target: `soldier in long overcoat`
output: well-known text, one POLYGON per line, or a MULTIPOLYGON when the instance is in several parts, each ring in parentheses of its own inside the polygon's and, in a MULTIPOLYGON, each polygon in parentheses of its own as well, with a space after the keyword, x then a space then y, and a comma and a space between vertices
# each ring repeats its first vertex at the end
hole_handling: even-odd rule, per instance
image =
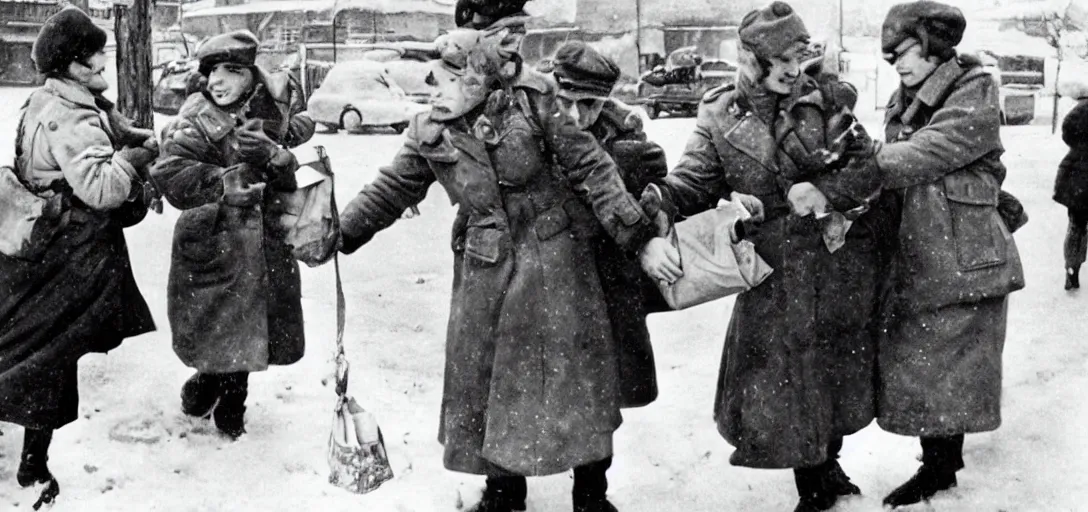
POLYGON ((965 433, 992 431, 1000 425, 1002 356, 1007 318, 1007 295, 1025 285, 1016 245, 998 209, 1000 188, 1007 171, 1001 162, 1000 117, 997 85, 976 60, 955 51, 967 24, 960 9, 928 0, 892 6, 883 24, 882 50, 901 76, 901 86, 891 97, 886 112, 885 143, 876 154, 885 189, 901 204, 893 285, 886 301, 887 331, 879 346, 878 424, 884 429, 897 434, 921 437, 922 466, 913 477, 885 498, 885 505, 900 506, 918 502, 957 484, 956 472, 964 467, 962 452, 965 433))
POLYGON ((1068 226, 1063 245, 1065 262, 1065 290, 1079 289, 1079 270, 1085 261, 1088 250, 1088 98, 1080 98, 1077 104, 1066 115, 1062 123, 1062 139, 1070 149, 1059 164, 1054 186, 1053 199, 1067 208, 1068 226))
POLYGON ((47 19, 31 51, 37 70, 47 76, 44 86, 32 92, 22 110, 15 139, 17 179, 31 192, 50 201, 50 215, 59 218, 59 226, 42 241, 42 253, 29 259, 0 254, 0 420, 24 426, 23 452, 16 479, 22 487, 48 482, 40 501, 49 502, 60 490, 46 464, 53 431, 75 420, 79 409, 78 360, 87 353, 104 353, 117 347, 124 339, 152 331, 156 326, 134 279, 123 228, 138 223, 147 213, 143 182, 147 167, 157 156, 157 146, 151 130, 135 130, 101 94, 109 87, 104 78, 106 33, 78 8, 69 7, 47 19))
MULTIPOLYGON (((861 135, 850 143, 850 156, 837 160, 827 158, 834 147, 833 119, 850 107, 852 86, 835 81, 818 82, 801 71, 808 35, 802 21, 787 3, 775 2, 744 17, 739 32, 741 63, 737 86, 710 90, 701 103, 695 129, 677 167, 659 184, 664 203, 687 217, 714 207, 719 200, 733 198, 765 218, 746 235, 774 271, 762 284, 737 296, 725 342, 713 412, 720 434, 736 448, 730 459, 732 464, 757 468, 793 468, 800 499, 796 511, 825 510, 833 506, 839 496, 861 492, 843 472, 837 460, 843 437, 864 428, 874 418, 875 306, 882 262, 882 222, 877 209, 864 213, 850 225, 843 245, 833 252, 825 237, 836 213, 862 209, 878 190, 879 175, 871 160, 871 142, 861 135)), ((662 262, 676 258, 652 245, 643 252, 643 264, 651 276, 668 281, 673 277, 662 262)))
MULTIPOLYGON (((616 163, 627 190, 637 196, 649 184, 664 177, 668 171, 665 155, 660 145, 648 140, 643 128, 642 119, 635 109, 612 97, 611 92, 620 76, 619 67, 610 59, 582 41, 572 41, 559 48, 554 56, 552 73, 557 82, 559 105, 568 111, 580 127, 590 132, 616 163)), ((653 282, 641 269, 637 255, 621 248, 603 231, 595 248, 598 272, 600 276, 619 355, 621 406, 626 407, 641 407, 653 402, 658 393, 652 346, 646 320, 648 313, 665 311, 669 309, 653 282)))
MULTIPOLYGON (((199 418, 212 414, 219 430, 234 438, 244 433, 244 415, 249 373, 267 370, 269 365, 289 365, 302 358, 305 348, 299 271, 279 221, 276 193, 295 190, 296 159, 267 135, 262 121, 245 118, 249 102, 260 87, 270 89, 265 71, 254 64, 259 42, 251 33, 240 31, 213 37, 199 48, 200 72, 208 77, 208 88, 187 98, 176 119, 163 130, 162 157, 151 174, 169 202, 182 211, 175 229, 168 286, 168 313, 173 333, 174 350, 184 363, 198 371, 182 386, 182 412, 199 418)), ((276 123, 285 131, 290 121, 276 123)))
POLYGON ((483 499, 470 510, 478 512, 525 510, 526 476, 548 475, 575 469, 574 510, 581 512, 615 511, 606 498, 605 460, 612 455, 612 434, 621 422, 615 345, 597 272, 593 264, 593 242, 601 225, 623 249, 634 252, 657 232, 635 198, 626 192, 615 165, 594 139, 558 108, 554 81, 519 64, 521 22, 507 19, 486 30, 457 29, 437 40, 441 55, 428 78, 433 85, 432 111, 413 118, 405 144, 389 166, 346 207, 341 217, 345 252, 353 252, 398 219, 407 207, 419 203, 434 182, 440 183, 460 212, 453 228, 454 276, 446 349, 446 366, 439 438, 445 449, 444 466, 453 471, 488 475, 483 499))

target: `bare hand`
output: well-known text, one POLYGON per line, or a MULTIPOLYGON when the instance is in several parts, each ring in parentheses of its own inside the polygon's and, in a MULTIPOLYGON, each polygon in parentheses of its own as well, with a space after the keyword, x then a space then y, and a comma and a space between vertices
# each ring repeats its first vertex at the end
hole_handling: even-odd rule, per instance
POLYGON ((757 197, 753 195, 745 194, 733 191, 730 196, 730 201, 740 203, 751 215, 751 221, 758 223, 765 219, 765 209, 761 200, 757 197))
POLYGON ((644 272, 653 279, 671 284, 683 276, 679 251, 666 238, 656 237, 648 242, 640 252, 639 258, 641 266, 644 272))

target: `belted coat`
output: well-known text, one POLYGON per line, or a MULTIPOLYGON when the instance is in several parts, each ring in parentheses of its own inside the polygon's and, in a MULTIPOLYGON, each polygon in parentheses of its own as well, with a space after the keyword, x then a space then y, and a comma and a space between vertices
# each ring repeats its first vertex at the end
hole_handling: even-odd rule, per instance
MULTIPOLYGON (((864 204, 879 189, 879 174, 870 159, 860 157, 841 169, 821 164, 814 151, 829 147, 828 122, 839 107, 829 98, 834 90, 804 77, 793 95, 777 99, 765 91, 746 96, 729 86, 709 91, 701 103, 695 129, 677 167, 662 181, 663 196, 683 215, 689 216, 711 208, 734 192, 757 196, 764 203, 766 219, 747 236, 774 272, 758 286, 737 296, 724 345, 713 415, 722 436, 736 448, 730 459, 734 465, 762 468, 791 468, 814 466, 825 461, 828 447, 835 439, 864 428, 874 418, 875 300, 884 259, 880 242, 883 222, 878 208, 860 217, 849 230, 844 245, 832 254, 824 243, 822 224, 812 216, 800 217, 791 214, 786 195, 792 183, 812 182, 839 212, 846 211, 864 204)), ((840 82, 833 87, 850 87, 840 82)))
POLYGON ((510 91, 494 91, 483 114, 472 120, 432 121, 425 112, 412 120, 405 144, 391 163, 346 206, 341 218, 345 252, 352 252, 395 221, 407 207, 418 203, 437 180, 460 210, 453 228, 454 276, 446 345, 446 366, 439 438, 445 449, 444 466, 456 471, 485 475, 495 466, 520 475, 553 475, 612 455, 612 434, 620 423, 616 349, 598 276, 593 260, 593 241, 601 226, 626 250, 635 251, 654 235, 654 227, 625 189, 614 164, 589 133, 582 130, 557 107, 555 84, 536 72, 525 70, 510 91))
POLYGON ((997 85, 982 68, 954 58, 940 65, 916 91, 897 90, 887 105, 884 144, 876 155, 886 190, 900 205, 893 285, 885 302, 886 334, 880 338, 878 424, 886 430, 905 435, 948 435, 997 429, 1000 423, 1002 355, 1007 317, 1007 295, 1024 287, 1024 276, 1016 244, 998 212, 999 191, 1007 170, 999 159, 1004 151, 1000 138, 1000 114, 997 85))

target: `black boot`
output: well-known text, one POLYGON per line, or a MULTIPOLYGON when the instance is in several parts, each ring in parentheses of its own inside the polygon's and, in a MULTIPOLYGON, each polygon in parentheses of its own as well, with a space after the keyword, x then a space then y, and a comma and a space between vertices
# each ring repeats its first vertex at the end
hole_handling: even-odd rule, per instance
POLYGON ((526 478, 522 476, 488 476, 486 482, 486 486, 481 501, 465 512, 513 512, 526 510, 527 485, 526 478))
POLYGON ((834 506, 838 498, 837 494, 829 491, 825 485, 826 468, 822 465, 813 468, 794 468, 795 482, 799 497, 799 501, 794 512, 816 512, 828 510, 834 506))
POLYGON ((214 410, 213 415, 216 426, 220 431, 235 440, 245 433, 244 423, 245 403, 248 393, 248 372, 237 372, 226 374, 219 374, 219 402, 214 410))
POLYGON ((889 494, 884 500, 884 506, 898 507, 926 501, 938 492, 957 486, 956 472, 964 467, 962 456, 963 434, 957 436, 921 438, 923 453, 923 464, 913 477, 889 494))
POLYGON ((1067 268, 1066 273, 1065 290, 1079 289, 1079 268, 1067 268))
POLYGON ((206 418, 210 416, 218 400, 218 382, 216 378, 207 374, 197 372, 184 383, 181 393, 182 410, 184 414, 195 417, 206 418))
POLYGON ((20 486, 25 488, 37 484, 47 484, 34 504, 32 509, 37 510, 44 504, 52 503, 59 494, 59 485, 47 467, 48 451, 53 435, 53 429, 33 429, 27 428, 24 432, 24 441, 21 461, 16 477, 20 486))
POLYGON ((606 473, 612 462, 612 457, 608 457, 599 461, 576 467, 574 471, 574 482, 572 492, 573 512, 618 512, 617 508, 606 499, 608 485, 606 473))
POLYGON ((842 446, 843 438, 837 438, 830 443, 828 447, 828 459, 823 465, 824 472, 823 476, 825 489, 830 493, 833 493, 838 496, 860 495, 861 491, 859 487, 851 482, 849 477, 846 475, 838 461, 838 456, 842 446))

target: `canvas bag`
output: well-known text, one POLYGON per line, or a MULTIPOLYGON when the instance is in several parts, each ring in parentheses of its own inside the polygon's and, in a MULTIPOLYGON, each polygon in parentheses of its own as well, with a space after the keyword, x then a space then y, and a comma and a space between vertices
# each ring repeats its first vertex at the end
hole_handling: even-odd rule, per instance
POLYGON ((281 209, 280 222, 285 234, 285 242, 292 247, 292 254, 294 258, 312 267, 327 263, 337 252, 342 245, 339 224, 339 219, 335 199, 334 177, 328 157, 323 146, 313 146, 314 155, 305 149, 298 150, 296 158, 301 164, 296 173, 299 188, 290 192, 279 192, 276 199, 281 209))
POLYGON ((674 226, 669 236, 680 254, 683 276, 671 285, 659 280, 658 288, 670 307, 679 310, 749 290, 763 282, 773 270, 757 253, 753 244, 749 240, 732 241, 735 225, 751 216, 742 205, 730 202, 680 221, 674 226))
MULTIPOLYGON (((64 195, 50 190, 45 197, 30 191, 23 182, 17 166, 21 152, 24 116, 18 124, 15 146, 15 166, 0 166, 0 253, 11 257, 28 260, 37 260, 64 224, 64 195)), ((32 155, 29 161, 33 161, 32 155)))
POLYGON ((347 392, 349 366, 344 352, 343 338, 345 323, 345 302, 340 275, 338 259, 335 252, 333 256, 336 276, 337 304, 337 317, 336 388, 337 398, 334 410, 332 431, 329 440, 328 462, 330 467, 329 483, 358 494, 369 493, 393 477, 382 434, 374 416, 362 408, 347 392))

